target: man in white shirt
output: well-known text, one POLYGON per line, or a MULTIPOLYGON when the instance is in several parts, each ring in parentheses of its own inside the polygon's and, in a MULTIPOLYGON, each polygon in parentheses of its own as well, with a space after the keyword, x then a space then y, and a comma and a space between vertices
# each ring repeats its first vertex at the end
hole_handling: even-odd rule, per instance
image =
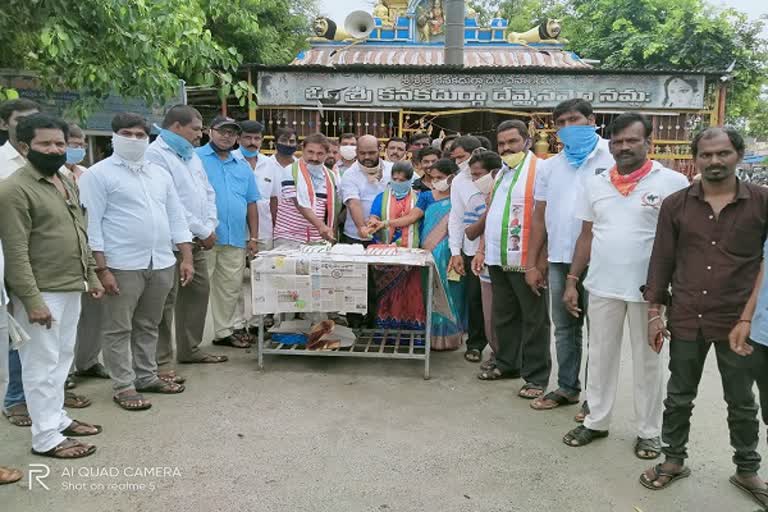
POLYGON ((451 207, 448 224, 451 257, 449 268, 464 276, 466 301, 468 305, 468 335, 464 357, 469 362, 480 362, 482 352, 487 344, 487 339, 484 327, 484 319, 481 296, 481 288, 479 277, 469 270, 478 244, 466 238, 464 220, 470 198, 479 192, 472 180, 469 165, 471 154, 481 146, 480 140, 472 136, 461 136, 454 140, 451 150, 451 157, 459 167, 460 171, 454 179, 451 189, 451 207))
MULTIPOLYGON (((560 103, 553 111, 553 120, 558 129, 558 135, 565 144, 562 152, 541 162, 537 176, 536 201, 531 234, 531 255, 537 262, 542 254, 547 254, 548 265, 542 267, 532 266, 526 271, 526 281, 535 293, 548 293, 543 290, 547 283, 552 311, 558 367, 558 388, 530 404, 536 410, 548 410, 564 405, 578 404, 582 387, 579 377, 582 358, 582 336, 585 314, 575 318, 568 313, 561 300, 576 240, 580 234, 581 223, 574 215, 578 197, 588 176, 609 168, 614 164, 607 142, 596 134, 595 117, 590 103, 580 98, 560 103)), ((586 311, 587 297, 580 280, 579 285, 581 308, 586 311)), ((582 421, 588 410, 586 400, 575 421, 582 421)))
POLYGON ((632 348, 635 422, 637 434, 634 450, 637 457, 644 459, 657 458, 661 452, 660 438, 664 381, 662 356, 648 345, 648 304, 642 296, 641 287, 645 284, 661 203, 668 196, 688 186, 688 181, 683 175, 647 158, 651 145, 652 123, 639 113, 627 113, 616 117, 611 126, 610 150, 617 163, 609 169, 586 178, 575 216, 583 221, 567 278, 563 302, 573 317, 581 315, 577 285, 588 263, 590 268, 584 284, 589 293, 589 329, 587 398, 590 410, 583 424, 570 432, 563 439, 566 445, 577 447, 607 436, 618 384, 622 341, 626 319, 632 348))
MULTIPOLYGON (((39 112, 39 105, 31 100, 24 99, 8 100, 0 105, 0 129, 8 132, 8 140, 0 148, 0 180, 5 179, 27 164, 26 159, 19 153, 16 135, 16 127, 20 118, 39 112)), ((0 397, 3 401, 2 408, 3 413, 12 424, 19 426, 31 426, 31 420, 28 414, 22 381, 22 370, 18 350, 11 350, 8 354, 8 369, 9 381, 6 389, 0 397)))
MULTIPOLYGON (((179 288, 179 275, 174 281, 174 286, 167 298, 160 327, 157 349, 157 364, 161 366, 169 364, 173 353, 171 325, 175 323, 176 360, 181 363, 220 363, 228 360, 227 356, 210 354, 200 350, 199 346, 202 342, 209 299, 209 276, 205 251, 212 249, 216 241, 215 229, 218 223, 214 191, 207 178, 202 162, 193 149, 199 145, 202 137, 202 116, 195 108, 185 105, 176 105, 166 113, 160 134, 147 150, 146 160, 158 165, 170 174, 185 213, 189 231, 193 234, 193 249, 194 277, 186 287, 179 288)), ((160 372, 161 377, 181 383, 182 379, 170 370, 160 372)), ((177 252, 177 272, 182 259, 177 252)))
POLYGON ((174 244, 182 255, 180 270, 181 285, 186 287, 194 274, 192 259, 192 237, 171 176, 158 166, 145 160, 150 128, 143 116, 132 113, 119 113, 112 119, 114 154, 96 164, 80 179, 81 199, 89 215, 88 231, 89 243, 97 265, 97 274, 106 292, 102 327, 104 359, 113 383, 113 400, 125 410, 147 410, 152 404, 140 393, 149 392, 169 394, 183 392, 182 384, 161 380, 157 374, 156 356, 159 325, 167 297, 174 285, 176 259, 173 252, 174 244))
MULTIPOLYGON (((371 209, 372 204, 377 195, 383 192, 391 179, 392 164, 381 159, 379 153, 378 140, 373 135, 362 135, 357 142, 357 161, 344 175, 341 182, 342 199, 347 208, 347 216, 345 221, 342 239, 342 243, 369 245, 372 241, 366 225, 371 209)), ((367 324, 371 327, 375 319, 375 286, 372 286, 372 272, 369 272, 369 283, 367 324)), ((351 313, 347 315, 351 327, 361 327, 363 322, 362 315, 351 313)))
POLYGON ((518 392, 520 399, 535 399, 542 395, 549 379, 551 369, 550 344, 550 326, 547 303, 543 295, 534 293, 525 283, 525 269, 543 262, 532 260, 529 250, 530 243, 529 224, 533 210, 538 158, 529 150, 530 138, 525 123, 518 120, 506 120, 497 127, 497 144, 504 166, 497 175, 491 195, 491 203, 487 211, 485 230, 485 262, 489 269, 493 294, 493 321, 498 341, 498 350, 495 355, 495 365, 481 372, 478 377, 482 380, 493 380, 522 377, 526 382, 518 392))

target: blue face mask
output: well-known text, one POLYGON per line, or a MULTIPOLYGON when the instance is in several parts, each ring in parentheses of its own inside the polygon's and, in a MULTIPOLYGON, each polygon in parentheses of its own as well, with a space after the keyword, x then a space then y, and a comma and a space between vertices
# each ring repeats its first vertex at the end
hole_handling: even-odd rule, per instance
POLYGON ((564 153, 569 163, 576 168, 580 167, 594 149, 598 142, 599 138, 595 131, 597 127, 590 125, 572 125, 561 128, 556 133, 564 145, 564 153))
POLYGON ((193 145, 185 138, 167 129, 161 129, 160 136, 168 145, 182 160, 187 161, 192 158, 194 149, 193 145))
POLYGON ((407 196, 411 189, 411 183, 408 181, 400 182, 394 181, 389 182, 389 186, 393 193, 396 199, 402 199, 407 196))
POLYGON ((253 151, 249 150, 242 146, 241 145, 240 150, 241 154, 246 158, 250 158, 255 157, 259 155, 259 151, 253 151))
POLYGON ((78 164, 84 159, 86 152, 85 148, 75 147, 69 147, 68 145, 66 152, 66 163, 72 165, 78 164))

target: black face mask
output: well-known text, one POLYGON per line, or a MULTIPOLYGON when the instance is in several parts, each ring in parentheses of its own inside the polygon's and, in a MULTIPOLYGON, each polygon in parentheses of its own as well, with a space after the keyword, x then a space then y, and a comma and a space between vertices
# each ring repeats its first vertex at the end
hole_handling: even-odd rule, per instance
POLYGON ((34 150, 30 148, 26 158, 37 170, 46 176, 53 176, 66 162, 66 154, 45 153, 34 150))

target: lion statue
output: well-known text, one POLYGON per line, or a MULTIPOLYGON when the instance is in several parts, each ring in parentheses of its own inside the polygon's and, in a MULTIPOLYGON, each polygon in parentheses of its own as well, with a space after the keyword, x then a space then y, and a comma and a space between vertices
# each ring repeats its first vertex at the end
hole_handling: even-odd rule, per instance
POLYGON ((329 18, 320 16, 313 21, 313 30, 315 37, 308 38, 311 41, 340 41, 353 40, 354 38, 349 34, 340 29, 334 21, 329 18))
POLYGON ((507 39, 509 43, 526 45, 532 43, 554 43, 563 44, 567 42, 565 39, 558 39, 561 32, 561 28, 560 21, 556 19, 549 19, 533 28, 523 33, 515 32, 508 32, 507 39))

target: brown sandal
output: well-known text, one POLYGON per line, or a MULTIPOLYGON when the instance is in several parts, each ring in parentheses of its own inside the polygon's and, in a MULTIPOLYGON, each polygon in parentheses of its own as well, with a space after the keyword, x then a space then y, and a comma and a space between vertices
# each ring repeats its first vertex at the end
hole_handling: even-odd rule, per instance
POLYGON ((135 392, 120 394, 113 396, 113 401, 123 409, 133 411, 147 410, 151 408, 152 404, 140 394, 135 392))
POLYGON ((38 452, 33 449, 32 453, 36 455, 60 459, 74 459, 86 457, 93 454, 96 450, 96 446, 79 441, 71 438, 67 438, 58 445, 50 450, 45 452, 38 452))
POLYGON ((4 485, 14 483, 18 481, 23 477, 23 473, 17 469, 8 467, 0 466, 0 485, 4 485))
POLYGON ((532 400, 538 398, 544 394, 544 388, 532 383, 527 383, 522 386, 518 393, 518 397, 529 400, 532 400))
POLYGON ((90 399, 82 395, 78 395, 72 392, 65 391, 64 407, 71 408, 77 408, 75 409, 85 408, 91 405, 92 403, 90 399))
POLYGON ((26 403, 21 403, 12 406, 3 412, 4 415, 12 425, 20 427, 29 427, 33 424, 27 408, 26 403))
POLYGON ((651 490, 661 490, 666 488, 676 481, 690 476, 691 470, 687 467, 683 467, 678 473, 672 473, 663 469, 662 468, 662 464, 658 464, 649 470, 653 472, 653 478, 649 479, 645 472, 641 474, 639 481, 645 487, 651 490), (656 482, 661 478, 667 478, 668 480, 664 483, 657 486, 653 483, 656 482))
POLYGON ((158 372, 157 374, 158 378, 164 381, 178 384, 182 384, 186 382, 186 378, 182 376, 176 374, 175 370, 166 370, 168 371, 158 372))
POLYGON ((178 384, 159 379, 145 387, 135 389, 137 392, 144 393, 173 394, 177 394, 182 393, 185 389, 185 385, 178 384))
POLYGON ((70 424, 65 430, 61 431, 62 435, 69 437, 84 437, 88 436, 97 435, 101 433, 103 429, 101 425, 90 424, 76 420, 72 420, 70 424), (82 427, 94 429, 96 431, 85 432, 77 429, 82 427))

